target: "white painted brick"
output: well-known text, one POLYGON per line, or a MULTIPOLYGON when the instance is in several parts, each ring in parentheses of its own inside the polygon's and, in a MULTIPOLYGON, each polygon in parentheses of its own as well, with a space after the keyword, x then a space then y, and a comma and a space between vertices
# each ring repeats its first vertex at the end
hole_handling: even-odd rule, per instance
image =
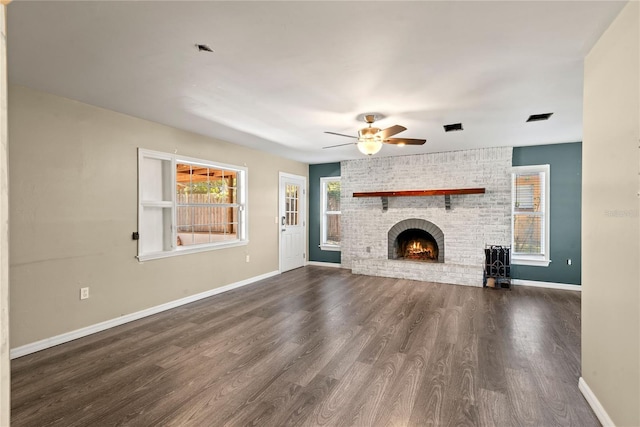
POLYGON ((374 157, 342 162, 341 166, 342 174, 342 264, 357 274, 362 274, 478 286, 482 285, 483 248, 485 244, 509 244, 511 222, 510 199, 511 184, 510 177, 512 149, 508 147, 493 148, 397 157, 374 157), (445 264, 388 260, 387 232, 398 222, 411 218, 424 219, 439 226, 445 235, 445 264), (482 195, 469 195, 451 196, 452 210, 446 211, 443 197, 405 197, 389 198, 389 210, 383 213, 380 198, 352 198, 354 192, 462 188, 485 187, 487 192, 482 195))

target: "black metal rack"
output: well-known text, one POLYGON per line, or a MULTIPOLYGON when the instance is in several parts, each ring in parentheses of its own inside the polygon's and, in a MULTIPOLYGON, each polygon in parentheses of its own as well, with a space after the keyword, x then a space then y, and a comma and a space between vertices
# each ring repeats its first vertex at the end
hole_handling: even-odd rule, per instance
POLYGON ((510 250, 510 246, 490 245, 486 245, 484 250, 485 254, 484 274, 483 285, 485 287, 494 288, 511 289, 511 279, 510 250))

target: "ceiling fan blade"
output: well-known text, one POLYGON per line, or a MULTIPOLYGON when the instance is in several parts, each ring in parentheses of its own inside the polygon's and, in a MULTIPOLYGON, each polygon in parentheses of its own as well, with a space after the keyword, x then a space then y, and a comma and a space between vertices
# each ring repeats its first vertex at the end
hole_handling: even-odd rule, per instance
POLYGON ((326 131, 323 133, 334 135, 357 139, 357 137, 355 136, 343 134, 334 132, 326 131))
POLYGON ((395 125, 388 128, 382 130, 377 133, 376 136, 380 136, 383 140, 387 139, 389 137, 404 131, 406 130, 406 128, 402 126, 398 125, 395 125))
POLYGON ((340 147, 342 146, 353 145, 358 144, 356 143, 344 143, 346 144, 342 144, 334 145, 330 146, 322 147, 324 149, 340 147))
POLYGON ((384 143, 396 145, 421 145, 425 144, 426 140, 424 139, 401 138, 400 138, 391 138, 383 141, 384 143))

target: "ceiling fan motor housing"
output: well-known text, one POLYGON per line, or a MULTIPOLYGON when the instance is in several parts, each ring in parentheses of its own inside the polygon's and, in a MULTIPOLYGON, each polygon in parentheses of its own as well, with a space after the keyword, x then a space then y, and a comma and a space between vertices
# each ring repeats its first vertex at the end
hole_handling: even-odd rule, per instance
POLYGON ((372 127, 368 127, 360 130, 359 131, 359 137, 362 138, 368 139, 376 137, 376 134, 382 129, 372 127))

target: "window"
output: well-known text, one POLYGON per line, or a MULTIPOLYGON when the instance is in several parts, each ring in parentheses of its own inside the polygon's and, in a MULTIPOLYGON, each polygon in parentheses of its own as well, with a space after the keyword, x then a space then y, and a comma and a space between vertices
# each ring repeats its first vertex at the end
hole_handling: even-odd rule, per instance
POLYGON ((321 183, 321 241, 320 248, 323 250, 331 250, 338 251, 340 247, 340 196, 341 184, 340 177, 325 177, 320 179, 321 183))
POLYGON ((549 179, 550 169, 549 165, 539 165, 537 166, 523 166, 514 168, 512 178, 512 260, 513 264, 548 266, 549 261, 549 179))
POLYGON ((152 151, 139 149, 139 234, 138 259, 145 260, 245 244, 247 240, 246 223, 246 190, 247 172, 245 168, 152 151))

